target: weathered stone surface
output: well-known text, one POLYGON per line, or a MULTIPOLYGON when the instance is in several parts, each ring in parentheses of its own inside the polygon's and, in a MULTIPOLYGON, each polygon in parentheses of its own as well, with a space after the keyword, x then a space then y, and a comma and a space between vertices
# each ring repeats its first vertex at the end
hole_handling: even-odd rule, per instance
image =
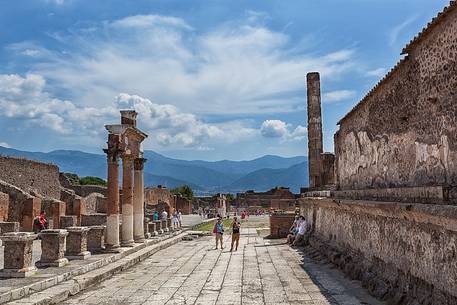
POLYGON ((88 227, 69 227, 65 229, 69 232, 67 239, 66 246, 66 252, 65 254, 68 259, 86 259, 90 257, 90 253, 87 247, 87 240, 89 229, 88 227))
POLYGON ((107 221, 107 214, 101 213, 97 213, 95 214, 85 215, 81 215, 81 226, 95 226, 106 225, 107 221))
POLYGON ((41 259, 35 264, 39 267, 61 267, 65 265, 68 261, 65 257, 65 240, 68 234, 67 230, 55 229, 50 229, 48 230, 42 230, 39 234, 41 241, 41 259))
POLYGON ((436 185, 457 185, 457 105, 455 101, 455 89, 457 85, 457 66, 455 56, 457 45, 457 5, 453 3, 445 15, 440 16, 440 22, 434 23, 423 38, 408 49, 408 56, 404 59, 347 115, 340 122, 340 129, 335 136, 335 148, 339 188, 346 190, 354 189, 436 185))
POLYGON ((285 214, 277 213, 273 213, 270 217, 270 237, 273 238, 282 238, 286 237, 295 219, 295 214, 293 213, 283 213, 285 214))
POLYGON ((10 232, 19 232, 20 227, 18 222, 0 222, 0 235, 10 232))
POLYGON ((9 201, 9 195, 5 193, 0 192, 0 221, 7 221, 8 219, 9 201))
POLYGON ((32 275, 36 269, 32 263, 32 255, 33 241, 36 237, 36 234, 25 232, 11 232, 2 235, 0 238, 2 239, 4 246, 4 269, 0 270, 0 278, 21 277, 26 277, 32 275))
POLYGON ((452 304, 451 300, 457 300, 457 295, 454 288, 457 284, 457 262, 454 257, 457 238, 457 206, 447 206, 412 204, 401 204, 361 201, 339 200, 328 198, 302 198, 301 212, 311 224, 311 244, 352 277, 363 281, 375 296, 388 300, 394 299, 399 293, 405 299, 414 300, 418 291, 428 294, 423 304, 452 304), (437 299, 438 295, 448 301, 442 303, 437 299))
POLYGON ((60 219, 60 228, 63 229, 70 227, 73 227, 77 225, 77 216, 73 215, 69 215, 65 216, 61 216, 60 219))
POLYGON ((87 240, 87 247, 90 252, 93 253, 101 252, 105 248, 104 243, 105 238, 106 226, 89 226, 89 230, 87 240))

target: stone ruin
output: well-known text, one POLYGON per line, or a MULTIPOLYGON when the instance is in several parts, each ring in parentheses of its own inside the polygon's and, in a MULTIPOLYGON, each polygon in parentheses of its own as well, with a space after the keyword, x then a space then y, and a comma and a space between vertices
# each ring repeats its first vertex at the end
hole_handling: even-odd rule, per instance
POLYGON ((457 304, 457 173, 457 3, 453 1, 402 50, 403 59, 346 115, 338 122, 339 128, 334 137, 335 155, 322 152, 322 124, 320 104, 319 73, 307 74, 308 94, 309 171, 311 187, 303 193, 300 200, 301 212, 308 219, 310 226, 309 248, 317 249, 354 279, 361 280, 373 295, 392 304, 457 304))
POLYGON ((37 270, 32 261, 33 244, 38 235, 32 233, 34 220, 43 209, 46 213, 50 228, 39 232, 42 250, 40 261, 36 262, 36 267, 61 267, 68 264, 68 260, 87 259, 93 253, 116 252, 120 246, 129 247, 142 242, 153 235, 172 231, 176 228, 170 228, 170 219, 161 221, 160 225, 150 223, 144 217, 144 188, 143 169, 145 160, 141 148, 141 143, 148 136, 136 128, 136 112, 132 110, 121 111, 121 124, 105 126, 108 131, 108 147, 104 150, 107 155, 108 169, 108 187, 90 186, 73 186, 59 171, 58 166, 24 159, 0 157, 0 238, 4 245, 4 269, 0 270, 0 278, 25 277, 34 274, 37 270), (120 196, 119 179, 119 159, 122 159, 122 196, 120 196), (153 230, 152 235, 149 231, 151 226, 153 230))

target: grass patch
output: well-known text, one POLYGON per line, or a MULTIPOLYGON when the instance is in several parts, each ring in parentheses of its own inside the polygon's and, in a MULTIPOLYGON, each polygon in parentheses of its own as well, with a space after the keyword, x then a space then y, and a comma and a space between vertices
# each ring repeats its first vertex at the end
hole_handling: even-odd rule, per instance
MULTIPOLYGON (((198 225, 194 230, 196 231, 213 232, 215 221, 211 221, 213 222, 209 222, 198 225)), ((223 223, 225 232, 223 233, 230 233, 231 231, 231 227, 233 220, 234 219, 223 219, 223 223)))

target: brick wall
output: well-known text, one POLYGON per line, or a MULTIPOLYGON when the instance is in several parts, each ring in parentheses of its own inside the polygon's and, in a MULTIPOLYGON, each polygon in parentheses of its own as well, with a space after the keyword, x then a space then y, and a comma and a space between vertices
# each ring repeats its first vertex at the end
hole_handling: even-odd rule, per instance
POLYGON ((0 156, 0 179, 21 189, 29 193, 34 191, 42 196, 59 199, 60 197, 59 169, 56 165, 39 162, 26 159, 0 156))
POLYGON ((427 31, 425 35, 407 50, 408 56, 397 65, 349 114, 340 121, 340 129, 335 136, 336 170, 339 187, 344 190, 353 189, 397 187, 408 187, 428 185, 457 185, 457 107, 455 91, 457 87, 457 66, 455 49, 457 49, 457 4, 453 3, 451 8, 439 17, 427 31))
POLYGON ((292 225, 295 218, 295 214, 293 213, 288 213, 286 214, 272 214, 270 217, 270 236, 273 238, 282 238, 286 237, 288 233, 290 228, 292 225))
POLYGON ((9 200, 9 195, 5 193, 1 193, 0 191, 0 222, 3 221, 7 221, 8 219, 9 200))

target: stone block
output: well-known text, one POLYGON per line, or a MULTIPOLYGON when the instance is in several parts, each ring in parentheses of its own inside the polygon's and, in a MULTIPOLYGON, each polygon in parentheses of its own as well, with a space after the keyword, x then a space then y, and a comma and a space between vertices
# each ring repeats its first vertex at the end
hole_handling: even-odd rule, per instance
POLYGON ((289 230, 293 223, 295 218, 295 214, 291 213, 287 213, 281 214, 277 213, 279 214, 274 214, 270 216, 270 236, 273 238, 282 238, 286 237, 289 231, 289 230))
POLYGON ((41 207, 41 199, 39 198, 34 197, 26 199, 23 203, 21 227, 23 231, 30 232, 34 231, 33 230, 33 222, 35 218, 35 217, 39 216, 41 207))
POLYGON ((4 244, 4 269, 0 270, 0 278, 21 278, 30 276, 34 274, 37 268, 32 263, 32 258, 33 242, 37 235, 29 232, 11 232, 5 234, 0 237, 4 244))
POLYGON ((65 254, 68 259, 73 260, 83 260, 89 258, 91 254, 88 250, 87 246, 88 244, 88 233, 90 229, 87 227, 68 227, 67 230, 69 234, 68 235, 66 245, 66 252, 65 254))
POLYGON ((162 221, 160 220, 156 220, 158 221, 153 221, 153 222, 156 226, 156 230, 158 233, 159 234, 163 234, 164 232, 163 228, 162 227, 162 221))
POLYGON ((95 213, 97 214, 81 215, 81 226, 103 226, 107 224, 107 214, 103 213, 95 213))
POLYGON ((19 227, 20 227, 18 222, 0 222, 0 235, 3 234, 11 232, 19 232, 19 227))
POLYGON ((8 219, 9 201, 9 195, 5 193, 0 192, 0 221, 7 221, 8 219))
POLYGON ((52 228, 55 229, 59 229, 60 227, 60 217, 65 216, 66 210, 66 206, 65 202, 61 201, 55 201, 51 203, 51 219, 49 220, 52 220, 53 224, 52 228))
POLYGON ((159 234, 157 228, 157 223, 155 222, 149 222, 147 226, 148 226, 149 230, 149 232, 151 235, 152 236, 157 236, 159 234))
POLYGON ((166 233, 170 231, 168 227, 168 224, 167 220, 161 220, 162 226, 163 233, 164 232, 166 233))
POLYGON ((143 224, 144 231, 144 235, 145 239, 147 239, 151 237, 151 233, 149 232, 149 228, 148 223, 149 225, 149 220, 146 218, 144 218, 144 226, 143 224))
POLYGON ((68 215, 66 216, 61 216, 60 219, 60 228, 63 229, 70 227, 72 227, 76 226, 77 222, 77 216, 72 215, 68 215))
POLYGON ((47 229, 49 230, 44 230, 39 233, 41 240, 41 251, 42 249, 41 259, 36 264, 37 267, 62 267, 68 263, 68 259, 64 257, 65 255, 65 241, 68 234, 67 230, 57 229, 47 229))
POLYGON ((89 228, 87 240, 87 246, 88 250, 92 253, 98 253, 102 252, 105 248, 105 238, 106 226, 90 226, 89 228))

